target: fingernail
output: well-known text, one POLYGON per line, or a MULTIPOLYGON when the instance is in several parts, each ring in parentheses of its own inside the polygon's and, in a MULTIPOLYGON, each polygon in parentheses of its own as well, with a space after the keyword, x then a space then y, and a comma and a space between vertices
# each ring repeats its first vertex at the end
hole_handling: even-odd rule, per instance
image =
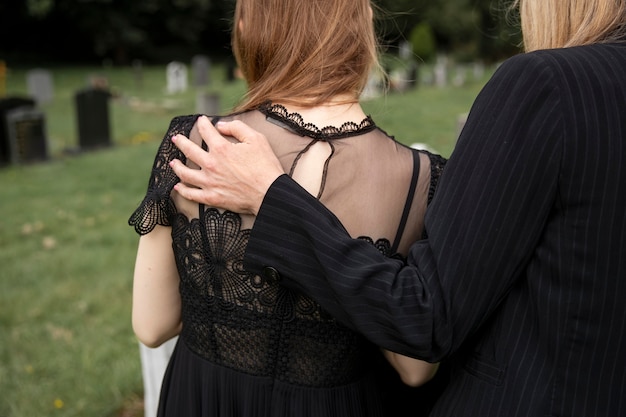
POLYGON ((171 137, 171 141, 174 142, 176 141, 176 135, 175 135, 171 137))
POLYGON ((167 164, 171 167, 175 166, 174 165, 174 161, 171 161, 167 164))

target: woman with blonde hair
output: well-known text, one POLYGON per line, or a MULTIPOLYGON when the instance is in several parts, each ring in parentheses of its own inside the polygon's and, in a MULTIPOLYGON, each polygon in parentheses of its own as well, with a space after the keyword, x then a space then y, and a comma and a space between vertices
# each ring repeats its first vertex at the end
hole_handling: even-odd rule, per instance
MULTIPOLYGON (((175 159, 185 160, 172 141, 181 135, 201 144, 200 133, 211 125, 206 115, 175 117, 157 153, 146 196, 129 221, 140 235, 134 277, 132 323, 139 340, 149 346, 157 346, 175 335, 180 335, 164 378, 158 416, 251 417, 397 416, 385 399, 376 373, 384 355, 397 371, 396 380, 416 387, 432 378, 437 365, 381 350, 348 326, 350 322, 332 317, 310 298, 281 286, 279 277, 271 268, 254 274, 243 267, 243 258, 255 219, 253 215, 244 215, 187 200, 173 188, 179 180, 170 166, 175 159)), ((246 97, 232 114, 212 120, 244 122, 267 135, 282 168, 306 191, 332 209, 347 231, 389 258, 404 259, 410 243, 424 235, 423 215, 445 162, 443 158, 402 145, 376 126, 374 120, 363 112, 358 100, 370 73, 378 63, 372 11, 369 0, 237 0, 232 39, 233 51, 248 86, 246 97)))
POLYGON ((525 51, 505 61, 478 95, 426 214, 427 239, 412 244, 406 265, 380 256, 374 249, 350 237, 327 209, 299 189, 276 165, 274 155, 265 151, 265 138, 237 122, 221 126, 219 131, 237 136, 243 143, 231 147, 213 130, 205 138, 212 150, 208 155, 185 139, 176 142, 189 158, 200 163, 202 170, 190 172, 177 162, 173 167, 182 180, 201 187, 196 190, 181 184, 176 188, 186 197, 210 203, 218 198, 223 207, 257 214, 244 259, 245 268, 258 272, 269 266, 281 275, 283 285, 311 296, 333 315, 342 318, 381 347, 433 362, 454 356, 450 382, 434 407, 431 416, 529 416, 612 417, 626 414, 626 204, 626 0, 519 0, 513 5, 519 7, 525 51), (308 267, 296 275, 299 265, 308 267))

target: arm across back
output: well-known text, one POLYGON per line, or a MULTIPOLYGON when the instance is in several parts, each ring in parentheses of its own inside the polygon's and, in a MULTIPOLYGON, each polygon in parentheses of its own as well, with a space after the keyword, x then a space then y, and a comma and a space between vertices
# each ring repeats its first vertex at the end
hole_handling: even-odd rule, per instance
POLYGON ((255 223, 246 253, 245 266, 251 271, 279 276, 284 284, 309 294, 334 316, 386 349, 431 361, 438 361, 458 348, 494 311, 520 277, 540 237, 552 206, 557 185, 563 126, 554 74, 541 58, 527 54, 515 57, 504 63, 477 98, 455 150, 447 164, 426 217, 428 239, 414 243, 406 263, 384 257, 371 245, 351 238, 331 212, 285 175, 276 180, 268 192, 255 223))

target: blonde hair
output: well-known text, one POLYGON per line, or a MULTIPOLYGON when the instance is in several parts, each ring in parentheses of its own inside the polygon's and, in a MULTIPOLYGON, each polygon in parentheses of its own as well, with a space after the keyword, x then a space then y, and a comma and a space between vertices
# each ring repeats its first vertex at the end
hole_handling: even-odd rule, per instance
POLYGON ((247 94, 236 110, 241 111, 251 109, 268 100, 301 106, 316 106, 339 96, 348 97, 348 102, 356 102, 366 83, 371 69, 378 64, 377 44, 370 0, 238 0, 236 5, 232 41, 233 52, 248 86, 247 94))
POLYGON ((524 45, 525 51, 576 46, 595 43, 617 41, 626 34, 626 0, 515 0, 513 4, 515 8, 519 7, 524 45))

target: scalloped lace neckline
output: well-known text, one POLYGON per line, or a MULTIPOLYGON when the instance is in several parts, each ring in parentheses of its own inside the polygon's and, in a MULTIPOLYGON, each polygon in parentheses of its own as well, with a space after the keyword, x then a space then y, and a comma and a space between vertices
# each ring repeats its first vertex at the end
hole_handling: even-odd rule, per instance
POLYGON ((289 129, 302 136, 307 136, 319 140, 328 140, 344 138, 359 135, 370 131, 377 128, 372 118, 368 115, 359 123, 351 122, 347 122, 338 127, 334 126, 327 126, 320 128, 315 124, 306 122, 300 113, 294 112, 290 113, 283 105, 267 102, 259 106, 258 110, 266 116, 278 122, 278 124, 289 129))

